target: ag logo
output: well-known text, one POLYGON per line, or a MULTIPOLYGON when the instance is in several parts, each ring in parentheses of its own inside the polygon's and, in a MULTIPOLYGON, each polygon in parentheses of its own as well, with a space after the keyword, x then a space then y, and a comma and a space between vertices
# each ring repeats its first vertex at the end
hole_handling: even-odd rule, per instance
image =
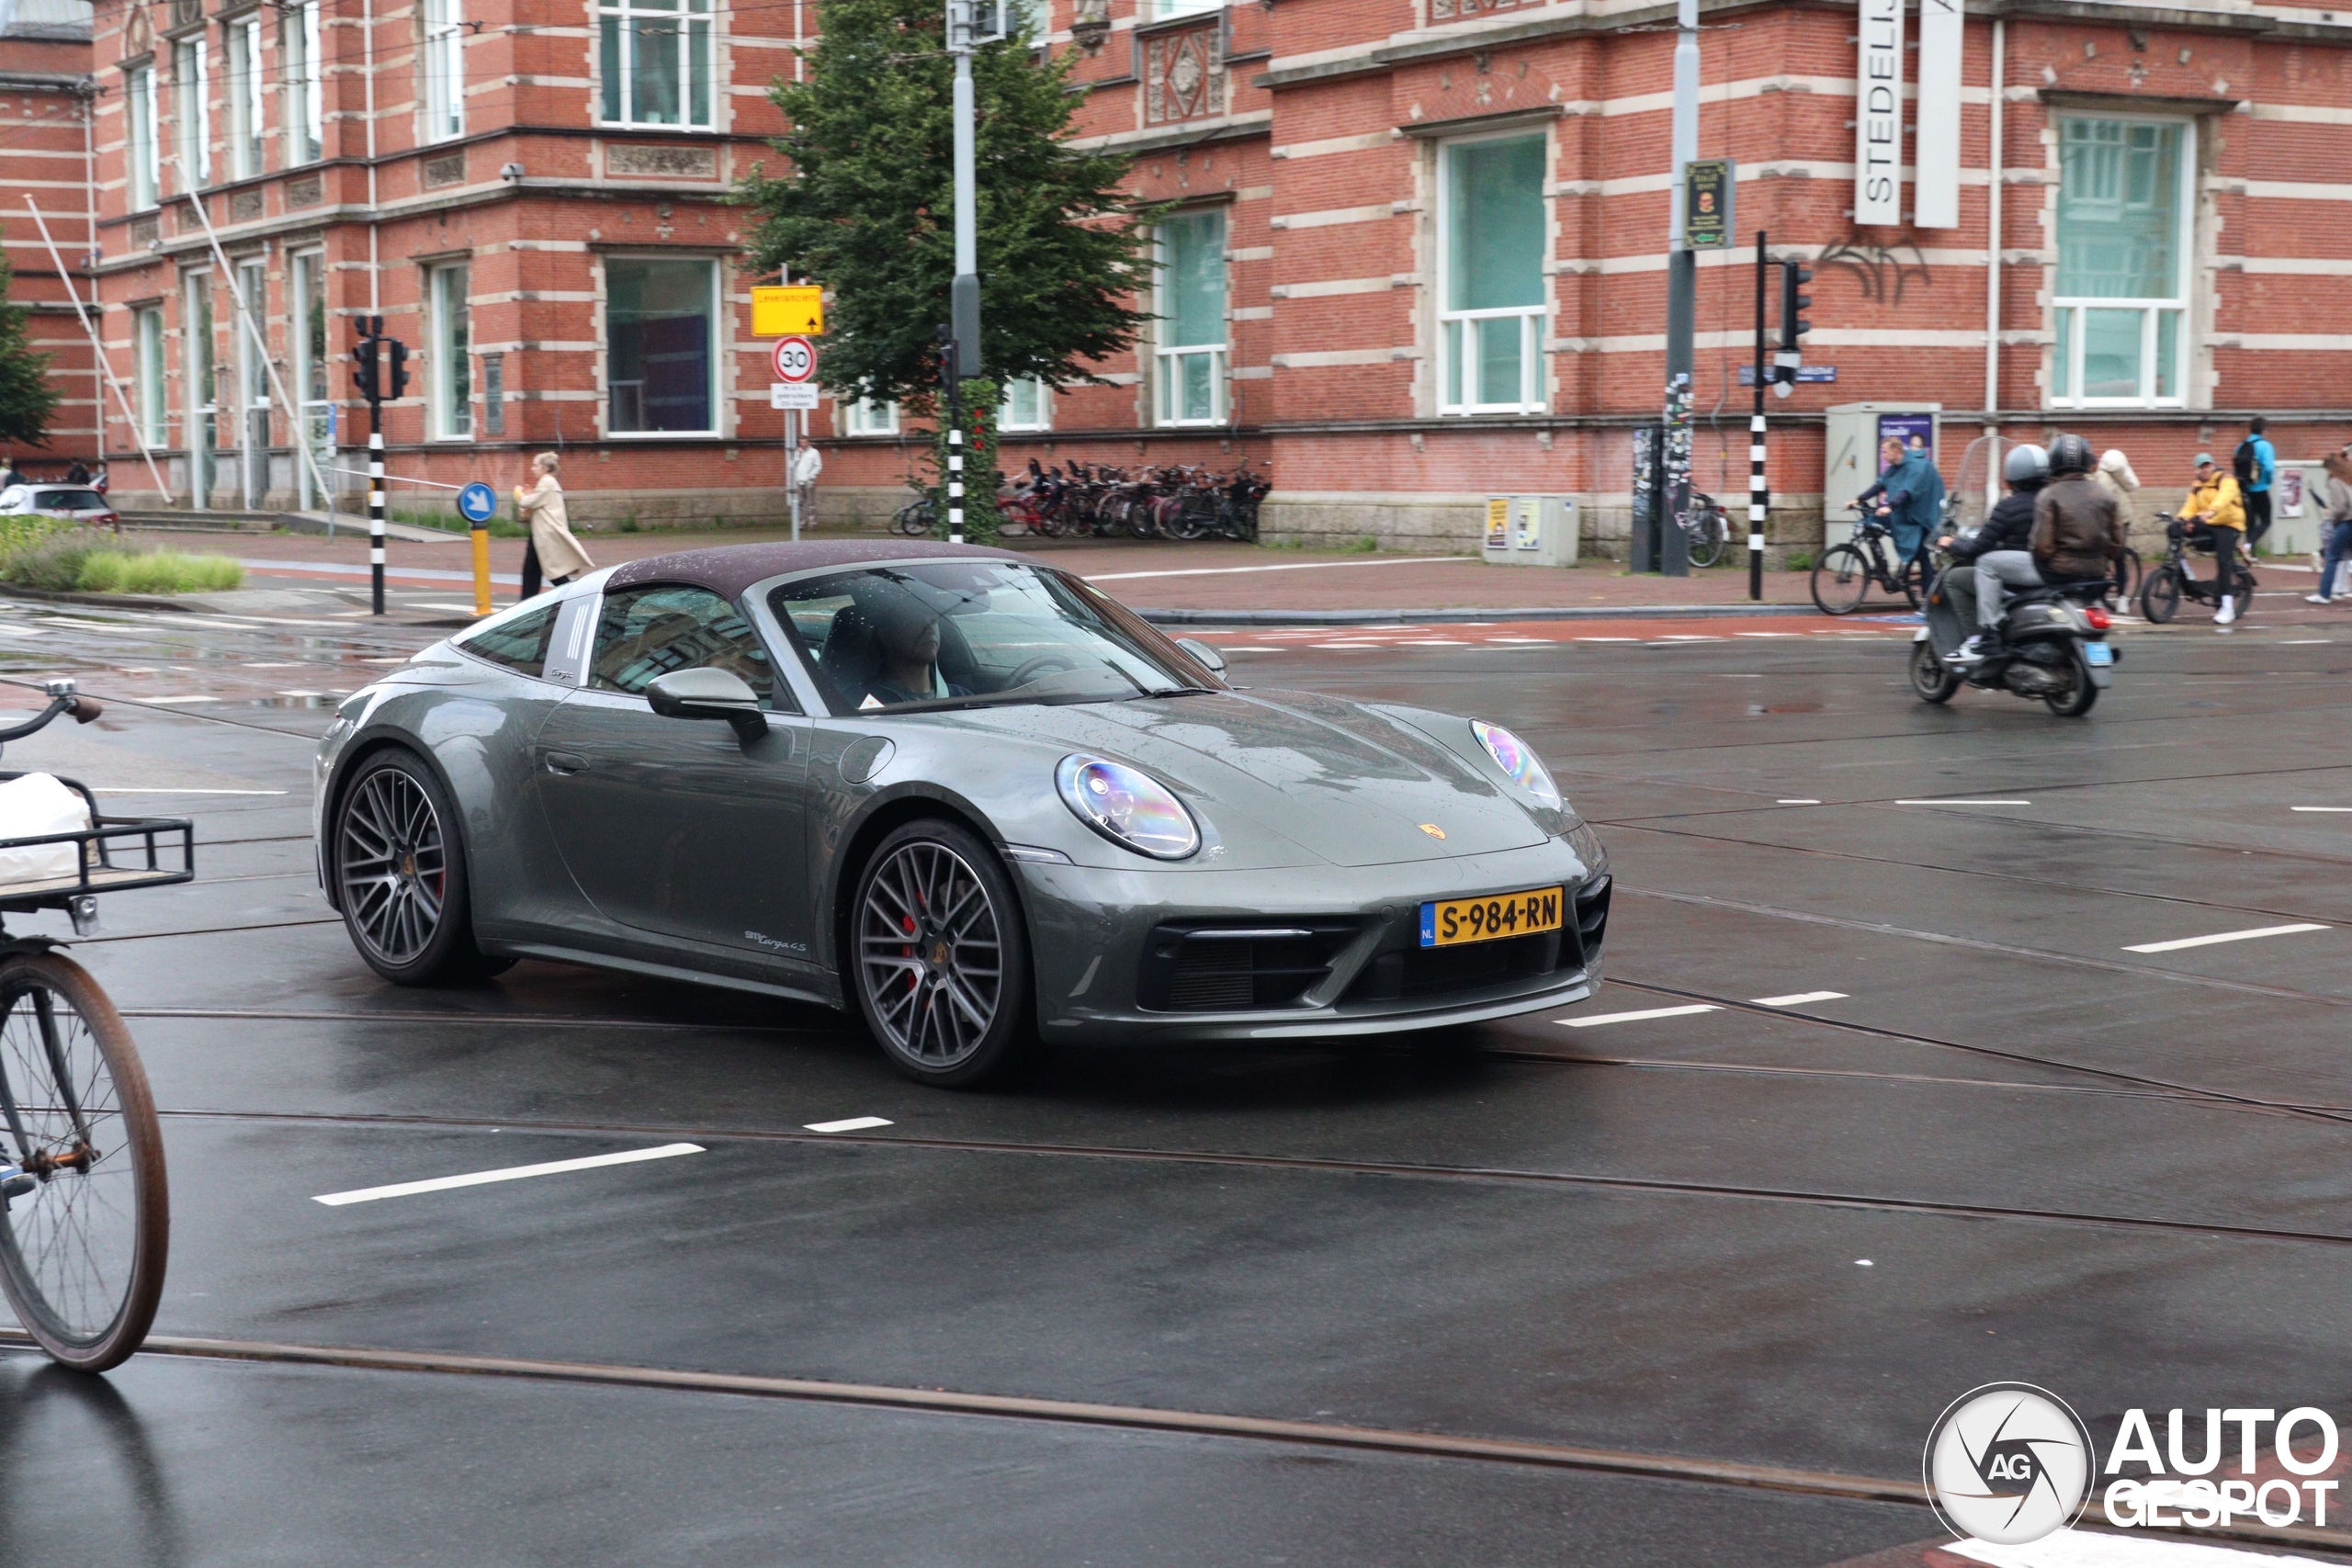
POLYGON ((1995 1383, 1971 1391, 1948 1407, 1932 1428, 1923 1458, 1923 1480, 1939 1517, 1957 1536, 1999 1544, 2032 1542, 2073 1523, 2088 1501, 2095 1460, 2087 1428, 2067 1404, 2047 1391, 2024 1383, 1995 1383))

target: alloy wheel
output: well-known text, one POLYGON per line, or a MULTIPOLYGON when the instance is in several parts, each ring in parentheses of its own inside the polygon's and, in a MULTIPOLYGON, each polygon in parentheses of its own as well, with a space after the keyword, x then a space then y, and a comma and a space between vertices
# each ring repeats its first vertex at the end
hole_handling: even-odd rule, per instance
POLYGON ((890 1048, 924 1068, 950 1068, 970 1058, 984 1043, 996 1019, 1003 990, 1002 935, 989 889, 961 855, 944 843, 919 839, 900 845, 876 867, 868 880, 857 917, 858 961, 871 1016, 890 1048))
POLYGON ((384 767, 359 781, 344 807, 338 846, 339 886, 351 926, 382 961, 398 966, 421 955, 440 928, 447 891, 447 853, 443 828, 435 807, 419 782, 400 767, 384 767))

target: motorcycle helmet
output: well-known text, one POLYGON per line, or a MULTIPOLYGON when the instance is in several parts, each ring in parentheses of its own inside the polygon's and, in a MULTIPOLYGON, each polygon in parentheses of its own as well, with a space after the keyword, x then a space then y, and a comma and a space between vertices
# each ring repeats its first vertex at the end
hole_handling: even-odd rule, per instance
POLYGON ((2011 449, 2005 461, 2004 478, 2012 487, 2028 488, 2041 485, 2050 478, 2052 465, 2049 453, 2038 446, 2019 445, 2011 449))
POLYGON ((2086 474, 2095 466, 2096 458, 2086 440, 2079 435, 2064 433, 2051 444, 2048 453, 2049 468, 2053 477, 2086 474))

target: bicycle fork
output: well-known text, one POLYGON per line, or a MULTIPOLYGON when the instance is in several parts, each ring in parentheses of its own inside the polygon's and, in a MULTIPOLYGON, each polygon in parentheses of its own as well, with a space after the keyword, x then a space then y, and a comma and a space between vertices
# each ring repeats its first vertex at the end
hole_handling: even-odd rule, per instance
POLYGON ((34 1146, 5 1071, 0 1071, 0 1121, 4 1121, 18 1152, 16 1163, 0 1163, 0 1213, 5 1213, 15 1198, 28 1194, 62 1169, 87 1173, 97 1157, 86 1118, 74 1089, 57 1035, 53 1003, 48 992, 35 989, 31 996, 54 1086, 74 1127, 74 1145, 62 1155, 34 1146))

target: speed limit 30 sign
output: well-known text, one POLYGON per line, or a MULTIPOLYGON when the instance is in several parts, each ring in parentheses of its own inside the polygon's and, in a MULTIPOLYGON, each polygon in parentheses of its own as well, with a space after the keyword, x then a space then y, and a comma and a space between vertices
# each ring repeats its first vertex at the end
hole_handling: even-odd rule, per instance
POLYGON ((810 340, 801 336, 788 336, 776 341, 772 346, 772 363, 776 381, 792 385, 807 384, 814 380, 817 368, 817 351, 810 340))

